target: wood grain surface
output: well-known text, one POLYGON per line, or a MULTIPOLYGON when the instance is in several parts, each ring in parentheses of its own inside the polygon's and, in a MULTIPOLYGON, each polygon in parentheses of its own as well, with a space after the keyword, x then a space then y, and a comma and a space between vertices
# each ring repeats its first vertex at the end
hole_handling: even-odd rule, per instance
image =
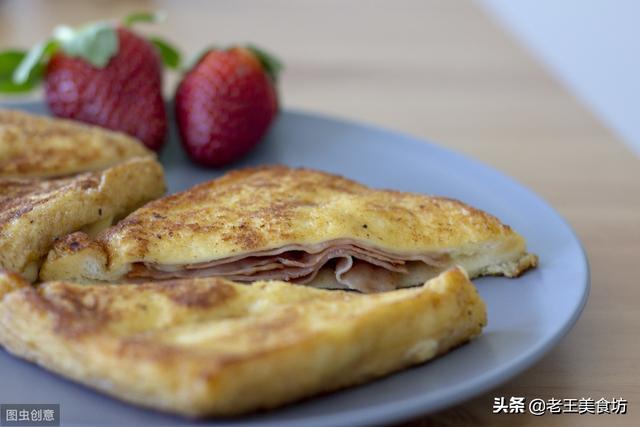
MULTIPOLYGON (((284 105, 370 122, 428 139, 493 166, 540 194, 568 220, 585 244, 592 270, 592 287, 588 305, 576 326, 554 350, 527 372, 483 396, 435 415, 410 422, 410 426, 515 425, 640 425, 640 342, 639 338, 640 264, 640 164, 637 157, 538 64, 534 59, 474 3, 465 1, 134 1, 0 1, 0 46, 28 46, 47 35, 56 23, 74 24, 105 17, 118 18, 133 10, 165 9, 170 15, 166 23, 143 30, 160 34, 180 44, 191 56, 208 44, 252 40, 278 53, 288 65, 282 81, 284 105), (491 415, 494 396, 540 398, 622 397, 629 401, 628 415, 491 415)), ((166 82, 169 95, 175 82, 175 75, 166 82)))

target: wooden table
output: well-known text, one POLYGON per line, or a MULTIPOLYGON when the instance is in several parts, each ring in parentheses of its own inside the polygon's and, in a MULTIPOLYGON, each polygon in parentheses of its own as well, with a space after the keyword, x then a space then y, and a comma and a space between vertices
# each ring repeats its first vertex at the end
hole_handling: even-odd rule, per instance
POLYGON ((457 1, 362 1, 177 2, 161 1, 121 2, 0 1, 0 46, 28 45, 45 36, 57 22, 73 24, 102 17, 118 18, 133 10, 165 9, 170 13, 168 22, 149 29, 181 43, 191 55, 207 44, 253 40, 279 53, 288 66, 281 85, 285 106, 312 110, 374 123, 429 139, 494 166, 540 194, 567 218, 586 246, 592 269, 592 290, 585 312, 571 333, 537 365, 503 386, 476 399, 422 420, 413 421, 409 425, 602 425, 640 425, 640 345, 638 340, 640 285, 640 211, 640 164, 637 157, 473 3, 457 1), (562 415, 538 417, 527 415, 491 415, 494 396, 625 398, 629 401, 628 415, 562 415))

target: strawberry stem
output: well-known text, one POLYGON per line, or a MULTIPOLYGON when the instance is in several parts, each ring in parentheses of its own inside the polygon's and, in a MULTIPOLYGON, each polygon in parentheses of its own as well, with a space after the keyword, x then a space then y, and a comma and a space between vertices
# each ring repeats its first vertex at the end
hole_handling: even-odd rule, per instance
POLYGON ((124 18, 122 22, 124 26, 130 27, 138 23, 154 23, 163 22, 166 18, 168 14, 164 11, 156 11, 154 12, 137 12, 130 14, 124 18))
POLYGON ((263 67, 274 83, 277 82, 280 73, 284 68, 283 63, 277 58, 273 55, 269 53, 264 49, 260 48, 253 44, 247 44, 246 48, 254 54, 261 63, 263 67))
POLYGON ((151 36, 153 37, 149 37, 149 41, 154 45, 159 52, 161 58, 163 62, 168 68, 176 70, 181 68, 181 55, 178 49, 167 41, 155 36, 151 36))
POLYGON ((119 46, 118 35, 113 25, 105 22, 99 22, 97 23, 89 24, 76 29, 66 26, 60 26, 54 29, 54 39, 60 42, 60 46, 64 53, 70 56, 79 57, 85 60, 94 66, 100 68, 104 68, 108 63, 111 58, 117 54, 119 46))
POLYGON ((53 39, 49 39, 36 44, 32 49, 31 48, 14 71, 12 77, 13 82, 17 85, 23 85, 28 81, 34 77, 36 69, 42 64, 46 62, 49 58, 57 49, 59 45, 57 41, 53 39))

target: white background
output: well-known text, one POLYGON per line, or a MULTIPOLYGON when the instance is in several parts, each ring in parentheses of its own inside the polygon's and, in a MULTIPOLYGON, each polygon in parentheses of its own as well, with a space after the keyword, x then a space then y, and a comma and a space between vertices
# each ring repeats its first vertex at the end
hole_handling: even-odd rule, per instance
POLYGON ((640 156, 640 0, 479 0, 481 4, 518 39, 525 44, 536 57, 607 125, 640 156))

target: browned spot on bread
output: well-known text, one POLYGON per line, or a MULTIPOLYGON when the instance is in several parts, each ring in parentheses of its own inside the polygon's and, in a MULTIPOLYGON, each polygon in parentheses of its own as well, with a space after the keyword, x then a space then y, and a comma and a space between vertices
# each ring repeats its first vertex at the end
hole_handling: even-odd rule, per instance
POLYGON ((35 178, 0 178, 0 226, 31 211, 38 206, 43 204, 54 198, 59 194, 75 189, 87 190, 93 188, 97 188, 100 183, 100 173, 86 173, 70 178, 44 180, 35 178))
POLYGON ((53 248, 58 256, 59 255, 75 253, 90 247, 99 247, 99 243, 92 241, 90 237, 84 232, 76 232, 58 239, 55 243, 53 248))
POLYGON ((280 316, 269 320, 260 322, 254 330, 256 334, 254 338, 258 340, 272 333, 276 333, 281 330, 291 327, 295 325, 300 316, 298 312, 293 308, 290 307, 282 312, 280 316))
POLYGON ((129 216, 121 221, 115 226, 105 229, 95 240, 102 245, 102 243, 108 241, 110 237, 118 234, 123 231, 132 239, 136 242, 137 251, 140 257, 143 257, 147 252, 147 248, 150 240, 157 238, 157 233, 145 226, 146 222, 133 216, 129 216))
POLYGON ((0 179, 0 214, 0 218, 8 217, 7 212, 20 210, 27 212, 32 209, 35 204, 44 203, 52 196, 49 194, 56 190, 64 187, 66 183, 63 181, 51 181, 47 182, 34 179, 6 179, 0 179))
POLYGON ((214 279, 207 282, 198 282, 194 283, 187 280, 174 280, 159 282, 153 285, 153 289, 156 289, 167 296, 177 304, 193 308, 211 308, 224 303, 235 296, 236 292, 233 287, 221 280, 214 279))
POLYGON ((117 350, 118 357, 128 357, 138 359, 145 359, 160 363, 169 364, 179 363, 180 359, 186 357, 192 357, 197 356, 193 352, 175 345, 167 344, 154 340, 154 336, 139 335, 141 336, 132 336, 121 340, 117 350))
POLYGON ((114 319, 114 311, 109 309, 111 298, 108 294, 96 295, 94 290, 89 288, 85 289, 80 286, 67 286, 63 284, 59 286, 50 286, 46 288, 46 293, 34 288, 24 289, 22 295, 26 302, 35 310, 46 313, 52 317, 54 331, 69 338, 80 338, 87 335, 98 333, 110 321, 114 319))
POLYGON ((236 226, 232 226, 230 230, 226 230, 221 237, 223 241, 230 241, 235 243, 242 248, 249 250, 259 247, 264 241, 263 235, 252 227, 245 223, 243 223, 236 226))
POLYGON ((15 290, 22 288, 26 288, 30 286, 28 282, 19 274, 11 271, 0 270, 0 300, 7 294, 15 290))

